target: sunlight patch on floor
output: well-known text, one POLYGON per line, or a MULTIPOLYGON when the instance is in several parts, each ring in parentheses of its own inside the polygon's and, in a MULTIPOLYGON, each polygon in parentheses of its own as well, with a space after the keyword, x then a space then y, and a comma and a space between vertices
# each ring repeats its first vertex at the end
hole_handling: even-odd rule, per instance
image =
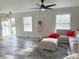
POLYGON ((24 55, 23 54, 32 52, 34 49, 32 48, 25 48, 27 49, 23 49, 17 52, 16 54, 20 55, 24 55))
POLYGON ((8 55, 7 54, 5 59, 14 59, 14 56, 8 55))

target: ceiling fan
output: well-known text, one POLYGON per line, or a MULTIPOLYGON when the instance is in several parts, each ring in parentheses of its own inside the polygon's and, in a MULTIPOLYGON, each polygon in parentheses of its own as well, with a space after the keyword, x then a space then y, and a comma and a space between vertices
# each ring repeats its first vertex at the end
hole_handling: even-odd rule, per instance
POLYGON ((46 5, 44 3, 45 0, 41 0, 41 4, 42 2, 41 6, 40 4, 35 4, 40 7, 35 9, 41 9, 39 10, 44 11, 46 9, 52 10, 53 9, 49 7, 56 6, 56 4, 46 5))

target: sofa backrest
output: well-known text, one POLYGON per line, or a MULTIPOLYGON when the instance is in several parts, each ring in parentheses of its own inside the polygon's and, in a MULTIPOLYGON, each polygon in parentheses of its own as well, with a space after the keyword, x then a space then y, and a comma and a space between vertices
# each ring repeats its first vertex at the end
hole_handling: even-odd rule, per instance
POLYGON ((57 29, 56 33, 60 34, 61 35, 66 35, 69 30, 67 29, 57 29))

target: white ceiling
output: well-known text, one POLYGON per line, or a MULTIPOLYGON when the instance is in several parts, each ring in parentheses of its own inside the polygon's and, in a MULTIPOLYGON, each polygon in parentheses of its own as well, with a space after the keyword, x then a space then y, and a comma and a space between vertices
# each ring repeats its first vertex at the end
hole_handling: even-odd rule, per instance
MULTIPOLYGON (((12 13, 16 13, 23 12, 32 11, 36 9, 32 9, 30 8, 35 8, 39 6, 35 5, 35 4, 39 3, 37 4, 41 4, 40 0, 0 0, 0 13, 8 13, 10 10, 12 13)), ((68 7, 79 6, 79 0, 45 0, 45 4, 51 4, 55 3, 58 4, 54 7, 52 8, 59 8, 68 7)))

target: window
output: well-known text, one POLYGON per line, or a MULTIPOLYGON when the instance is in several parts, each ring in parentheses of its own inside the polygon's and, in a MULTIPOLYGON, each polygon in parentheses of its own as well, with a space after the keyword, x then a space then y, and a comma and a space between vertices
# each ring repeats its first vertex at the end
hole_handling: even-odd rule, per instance
POLYGON ((70 14, 63 14, 61 15, 56 15, 56 29, 70 29, 70 14))
POLYGON ((24 27, 24 31, 31 32, 32 32, 32 17, 24 17, 23 20, 24 27))

